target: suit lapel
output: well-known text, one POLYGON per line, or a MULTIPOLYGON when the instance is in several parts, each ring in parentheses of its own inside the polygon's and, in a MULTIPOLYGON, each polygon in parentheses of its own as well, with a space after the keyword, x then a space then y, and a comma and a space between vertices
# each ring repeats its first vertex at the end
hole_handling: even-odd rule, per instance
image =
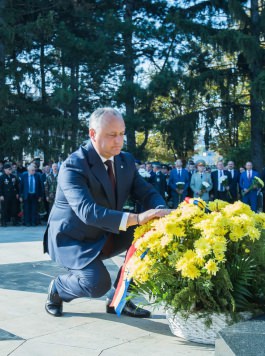
POLYGON ((118 209, 122 207, 122 200, 121 202, 122 196, 122 187, 124 186, 123 182, 125 177, 124 173, 126 170, 126 162, 123 160, 121 155, 119 155, 114 157, 115 176, 116 180, 116 184, 117 200, 117 207, 118 209))
POLYGON ((87 158, 91 168, 91 171, 93 174, 101 184, 109 201, 112 208, 115 209, 116 207, 116 201, 112 187, 110 179, 109 179, 107 171, 101 159, 90 142, 87 146, 87 158))

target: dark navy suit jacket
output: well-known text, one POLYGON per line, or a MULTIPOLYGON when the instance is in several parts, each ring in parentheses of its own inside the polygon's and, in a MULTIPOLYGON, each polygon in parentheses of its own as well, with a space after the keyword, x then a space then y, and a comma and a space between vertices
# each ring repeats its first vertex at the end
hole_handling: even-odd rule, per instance
MULTIPOLYGON (((23 199, 23 200, 27 200, 29 192, 29 176, 28 172, 24 172, 21 176, 20 183, 20 197, 24 198, 23 199)), ((34 175, 35 183, 35 192, 36 198, 44 197, 43 196, 43 191, 41 177, 39 173, 35 173, 34 175)))
POLYGON ((230 188, 230 192, 232 196, 233 200, 237 200, 238 196, 239 185, 240 179, 240 172, 238 170, 234 169, 233 172, 233 176, 232 178, 232 173, 229 171, 231 178, 230 188))
MULTIPOLYGON (((108 233, 119 234, 119 227, 123 215, 122 208, 129 195, 140 201, 145 210, 161 205, 165 206, 165 202, 156 190, 140 176, 136 169, 134 159, 131 154, 123 152, 114 157, 115 174, 117 190, 117 202, 115 203, 114 192, 104 164, 90 141, 85 147, 81 147, 67 158, 60 168, 55 202, 49 217, 47 229, 44 238, 44 251, 49 253, 51 258, 65 267, 76 269, 82 269, 99 255, 105 243, 108 233)), ((122 238, 117 234, 114 238, 122 238)))
MULTIPOLYGON (((213 190, 212 188, 211 194, 213 194, 215 198, 216 198, 218 190, 219 185, 218 178, 218 174, 219 174, 218 170, 216 170, 212 172, 211 175, 213 186, 213 190)), ((231 185, 231 175, 229 171, 227 170, 223 170, 223 174, 228 177, 228 182, 229 188, 231 185)))

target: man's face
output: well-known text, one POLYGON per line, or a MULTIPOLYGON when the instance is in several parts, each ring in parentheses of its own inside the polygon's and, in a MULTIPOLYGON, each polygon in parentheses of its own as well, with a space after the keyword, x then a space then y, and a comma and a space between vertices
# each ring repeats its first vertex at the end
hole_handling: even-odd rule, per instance
POLYGON ((179 158, 177 161, 176 159, 175 165, 177 168, 181 168, 182 166, 182 162, 179 158))
POLYGON ((50 171, 50 166, 48 165, 47 164, 44 168, 44 171, 47 175, 50 171))
POLYGON ((52 167, 53 173, 56 174, 58 173, 58 165, 57 164, 53 164, 52 167))
POLYGON ((36 170, 34 169, 36 168, 32 168, 28 169, 28 174, 30 175, 34 175, 36 170))
POLYGON ((224 166, 223 167, 223 162, 218 162, 217 165, 217 169, 222 170, 223 170, 224 166))
POLYGON ((229 161, 227 165, 228 169, 230 170, 234 169, 234 162, 233 161, 229 161))
POLYGON ((153 167, 152 168, 152 164, 147 163, 146 165, 146 169, 148 172, 152 171, 153 167))
POLYGON ((246 164, 246 168, 247 170, 251 170, 252 168, 252 163, 251 162, 247 162, 246 164))
POLYGON ((6 175, 10 175, 12 172, 12 168, 6 168, 5 167, 4 172, 6 175))
POLYGON ((125 124, 123 119, 110 114, 105 114, 101 127, 96 130, 92 128, 89 130, 89 134, 92 141, 99 154, 105 158, 110 158, 110 157, 118 155, 123 147, 125 130, 125 124))

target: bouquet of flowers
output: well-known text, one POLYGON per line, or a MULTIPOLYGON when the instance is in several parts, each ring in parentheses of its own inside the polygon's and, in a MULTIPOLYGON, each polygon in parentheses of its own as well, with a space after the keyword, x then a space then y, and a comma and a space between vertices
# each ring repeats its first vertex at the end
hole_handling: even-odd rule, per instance
POLYGON ((260 189, 264 187, 264 183, 262 179, 256 176, 253 178, 253 181, 251 185, 253 184, 254 187, 255 185, 257 189, 260 189))
POLYGON ((135 201, 131 198, 129 197, 126 201, 123 207, 123 211, 132 213, 136 212, 136 201, 135 201))
POLYGON ((144 168, 140 168, 138 171, 138 172, 141 176, 142 177, 146 180, 149 181, 151 176, 149 172, 147 172, 144 168))
POLYGON ((180 190, 184 189, 185 183, 186 182, 176 182, 177 189, 180 190))
POLYGON ((135 229, 134 243, 136 251, 132 257, 130 267, 130 276, 135 280, 137 293, 148 295, 152 303, 162 303, 165 307, 188 314, 197 311, 202 311, 207 313, 224 312, 234 317, 238 311, 265 310, 265 236, 262 232, 265 227, 265 213, 255 214, 249 206, 239 201, 233 204, 218 200, 208 203, 208 209, 204 209, 204 202, 198 197, 198 205, 190 204, 184 201, 178 208, 165 217, 148 223, 135 229))
MULTIPOLYGON (((224 175, 220 177, 220 181, 221 185, 225 188, 229 187, 228 180, 228 176, 226 175, 224 175)), ((227 194, 230 199, 232 199, 231 192, 230 194, 229 190, 227 190, 227 194)))
POLYGON ((220 177, 220 183, 224 186, 222 187, 227 187, 228 185, 228 176, 226 175, 224 175, 220 177))
MULTIPOLYGON (((185 185, 185 182, 183 182, 179 181, 181 182, 176 182, 177 191, 178 190, 183 190, 185 185)), ((180 204, 181 201, 181 197, 182 193, 178 192, 176 193, 178 193, 178 198, 180 204)))
POLYGON ((201 194, 204 194, 207 190, 208 187, 209 189, 210 185, 207 181, 203 181, 201 185, 200 192, 201 190, 201 194))
POLYGON ((45 201, 41 200, 38 205, 38 215, 41 217, 45 216, 46 214, 47 216, 47 212, 45 207, 44 202, 45 201))
POLYGON ((256 189, 260 189, 264 187, 264 183, 263 180, 256 176, 255 176, 252 181, 251 185, 250 186, 247 190, 243 191, 242 194, 243 196, 249 192, 251 190, 256 189))

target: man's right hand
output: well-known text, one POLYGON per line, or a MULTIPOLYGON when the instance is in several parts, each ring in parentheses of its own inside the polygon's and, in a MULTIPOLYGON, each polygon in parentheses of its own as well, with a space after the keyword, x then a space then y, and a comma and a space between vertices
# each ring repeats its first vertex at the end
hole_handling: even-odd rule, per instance
POLYGON ((146 223, 151 220, 155 219, 156 218, 160 218, 165 216, 174 210, 168 209, 152 209, 138 215, 138 221, 139 225, 142 225, 146 223))
POLYGON ((129 214, 128 220, 127 223, 127 227, 135 225, 142 225, 146 223, 151 220, 155 219, 156 218, 160 218, 169 214, 169 213, 174 210, 168 209, 151 209, 139 214, 129 214))

